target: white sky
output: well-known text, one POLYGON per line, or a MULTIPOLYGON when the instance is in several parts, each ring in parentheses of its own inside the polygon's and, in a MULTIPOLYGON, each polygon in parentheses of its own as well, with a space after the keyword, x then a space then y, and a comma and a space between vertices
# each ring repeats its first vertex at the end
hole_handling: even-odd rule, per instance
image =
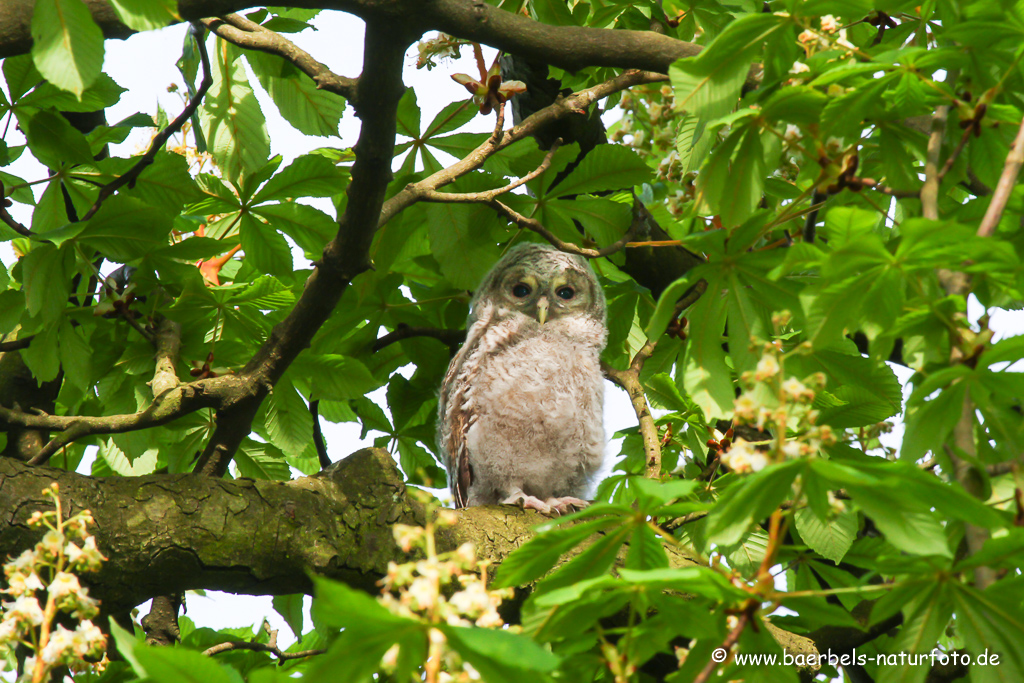
MULTIPOLYGON (((181 95, 167 93, 167 85, 179 84, 179 93, 184 91, 182 79, 174 64, 180 55, 187 27, 183 25, 137 35, 125 41, 106 41, 105 71, 126 90, 118 104, 108 109, 107 118, 113 123, 137 112, 155 114, 158 101, 172 117, 182 108, 181 95)), ((353 77, 361 72, 363 32, 361 21, 348 15, 324 11, 314 22, 320 29, 287 36, 338 74, 353 77)), ((292 641, 290 630, 272 608, 270 598, 211 593, 210 597, 188 594, 186 614, 200 626, 219 628, 257 624, 266 616, 278 630, 282 648, 292 641)), ((359 122, 348 108, 340 126, 340 139, 304 136, 283 120, 255 78, 249 78, 268 120, 272 155, 282 154, 284 167, 297 156, 321 146, 352 147, 357 140, 359 122)), ((405 83, 415 88, 425 124, 446 104, 466 97, 465 89, 450 79, 451 72, 478 73, 469 49, 458 63, 446 63, 431 72, 415 69, 416 45, 407 53, 405 83)), ((332 458, 338 459, 371 442, 373 434, 363 443, 358 439, 360 427, 354 423, 338 425, 324 422, 324 430, 332 458)), ((605 415, 606 434, 637 424, 626 394, 607 383, 605 415)), ((1024 333, 1024 317, 1020 313, 993 311, 991 324, 998 338, 1024 333)), ((27 156, 7 170, 28 180, 43 178, 46 170, 27 156)), ((148 132, 139 131, 111 151, 117 157, 140 152, 148 142, 148 132)), ((488 132, 493 128, 493 117, 477 117, 467 129, 488 132)), ((886 437, 887 444, 897 446, 902 440, 903 425, 898 423, 894 432, 886 437)), ((7 263, 14 261, 10 243, 0 243, 0 259, 7 263)), ((893 366, 908 396, 909 369, 893 366)), ((17 204, 11 213, 24 222, 30 221, 30 211, 17 204)), ((983 310, 972 297, 969 315, 974 322, 983 310)), ((9 145, 22 144, 13 129, 7 139, 9 145)), ((321 200, 315 205, 333 214, 328 200, 321 200)), ((383 388, 370 396, 383 405, 383 388)), ((610 443, 608 454, 618 454, 618 443, 610 443)), ((485 49, 489 65, 495 51, 485 49)), ((454 160, 439 153, 442 164, 454 160)), ((148 605, 143 605, 140 614, 148 613, 148 605)), ((297 257, 306 266, 300 252, 297 257)))

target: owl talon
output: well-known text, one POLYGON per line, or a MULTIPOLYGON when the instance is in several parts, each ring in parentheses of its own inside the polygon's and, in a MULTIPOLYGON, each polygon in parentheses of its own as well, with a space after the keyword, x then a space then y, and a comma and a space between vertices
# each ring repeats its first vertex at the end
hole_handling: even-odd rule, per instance
POLYGON ((525 509, 534 509, 545 515, 550 515, 552 511, 551 505, 533 496, 521 492, 510 496, 501 502, 501 504, 515 505, 525 509))
POLYGON ((589 506, 589 502, 575 497, 567 496, 560 498, 549 498, 544 502, 552 509, 561 515, 568 514, 574 511, 582 509, 589 506))

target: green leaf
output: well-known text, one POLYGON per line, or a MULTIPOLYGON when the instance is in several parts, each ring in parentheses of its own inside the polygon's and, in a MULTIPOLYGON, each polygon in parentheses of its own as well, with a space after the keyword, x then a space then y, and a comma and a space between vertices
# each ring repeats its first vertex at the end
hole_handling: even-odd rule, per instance
POLYGON ((269 157, 270 148, 265 119, 246 76, 244 65, 237 58, 239 50, 218 38, 211 54, 213 83, 204 100, 200 113, 201 126, 206 135, 209 150, 226 178, 236 183, 242 176, 255 172, 263 167, 269 157))
POLYGON ((636 527, 629 541, 625 564, 625 568, 640 570, 664 568, 668 566, 668 558, 662 542, 650 527, 645 524, 636 527))
POLYGON ((810 507, 797 509, 794 514, 795 526, 801 537, 810 548, 822 556, 838 564, 852 545, 858 530, 857 514, 845 510, 830 518, 821 518, 810 507))
POLYGON ((644 383, 646 397, 653 407, 666 410, 681 411, 688 409, 687 401, 682 395, 674 379, 667 373, 658 373, 649 377, 644 383))
POLYGON ((569 526, 564 526, 540 534, 523 545, 506 558, 498 568, 494 587, 520 586, 535 581, 549 571, 562 555, 596 532, 616 524, 617 520, 604 518, 600 518, 569 526))
POLYGON ((338 126, 346 105, 345 99, 337 94, 318 88, 316 83, 292 64, 281 57, 254 51, 246 51, 245 55, 257 78, 277 106, 282 117, 303 134, 325 137, 338 135, 338 126))
MULTIPOLYGON (((431 250, 441 267, 441 272, 452 286, 458 289, 472 290, 476 288, 499 257, 500 252, 490 234, 499 228, 499 221, 493 209, 483 204, 464 204, 440 203, 427 205, 426 209, 431 250)), ((460 189, 457 191, 475 191, 460 189)))
POLYGON ((77 237, 79 242, 94 247, 111 260, 122 263, 127 263, 166 245, 171 226, 171 216, 137 199, 119 194, 107 199, 93 218, 89 220, 77 237))
POLYGON ((312 438, 312 417, 305 402, 290 382, 285 379, 278 382, 265 402, 266 406, 266 427, 270 442, 279 448, 287 455, 294 456, 301 454, 312 438))
POLYGON ((291 475, 284 453, 272 444, 260 443, 247 438, 236 452, 234 458, 240 476, 257 480, 270 480, 287 481, 291 475))
POLYGON ((599 145, 590 151, 570 174, 554 188, 552 194, 559 196, 594 193, 609 190, 618 190, 629 189, 636 185, 650 180, 652 172, 645 162, 632 150, 624 146, 608 144, 599 145))
POLYGON ((730 175, 733 181, 729 193, 729 200, 721 204, 721 219, 724 226, 733 226, 742 224, 751 216, 756 206, 761 202, 765 178, 768 173, 764 157, 765 152, 761 142, 761 135, 757 126, 749 126, 744 133, 731 167, 730 175))
POLYGON ((15 102, 42 80, 42 76, 35 67, 30 54, 24 54, 5 58, 2 63, 2 69, 12 103, 15 102))
POLYGON ((536 681, 547 680, 545 673, 552 671, 559 665, 559 658, 524 634, 515 634, 508 631, 475 627, 449 627, 441 627, 451 646, 481 674, 482 679, 492 683, 520 683, 525 680, 536 681))
POLYGON ((30 316, 39 315, 44 322, 55 321, 67 304, 69 284, 74 271, 75 257, 74 250, 70 246, 58 248, 49 244, 39 244, 20 260, 21 279, 26 295, 26 307, 30 316))
POLYGON ((294 241, 303 251, 306 257, 313 261, 320 258, 326 245, 338 232, 338 223, 334 219, 316 208, 296 202, 283 202, 276 204, 266 204, 253 208, 253 214, 267 220, 271 229, 279 229, 294 241))
POLYGON ((315 623, 333 628, 350 629, 364 634, 375 633, 386 633, 393 630, 407 628, 413 625, 419 628, 419 623, 404 617, 393 614, 370 595, 362 591, 351 588, 344 584, 314 575, 312 577, 315 590, 312 612, 315 623))
POLYGON ((240 683, 241 677, 235 670, 219 664, 216 660, 196 651, 182 648, 153 647, 138 645, 132 650, 135 658, 148 674, 147 679, 159 683, 240 683))
POLYGON ((146 31, 160 29, 182 20, 178 13, 177 0, 109 0, 120 20, 129 27, 137 31, 146 31))
POLYGON ((805 464, 801 461, 790 461, 774 465, 738 480, 723 491, 719 500, 708 516, 708 534, 715 543, 728 546, 739 542, 752 525, 766 518, 788 497, 792 495, 791 484, 805 464))
POLYGON ((727 418, 732 415, 734 395, 733 383, 722 346, 722 335, 725 322, 725 301, 714 294, 718 291, 715 283, 708 282, 708 294, 701 297, 691 310, 689 316, 692 335, 687 344, 684 360, 683 386, 690 397, 703 411, 706 419, 727 418))
POLYGON ((73 128, 63 116, 51 111, 40 111, 26 119, 19 116, 19 121, 25 133, 30 148, 38 160, 51 169, 59 169, 65 162, 70 164, 81 163, 89 164, 93 161, 88 142, 84 135, 73 128))
POLYGON ((707 567, 692 566, 682 568, 645 570, 619 569, 619 574, 625 582, 651 590, 661 591, 670 589, 701 596, 714 601, 731 602, 744 600, 750 595, 734 585, 722 574, 707 567))
POLYGON ((298 157, 287 167, 272 177, 260 190, 252 200, 252 204, 259 204, 273 200, 282 200, 300 197, 328 197, 342 192, 344 188, 343 180, 347 177, 347 173, 325 157, 315 154, 309 154, 298 157))
POLYGON ((242 215, 239 227, 239 234, 242 247, 245 253, 246 261, 260 272, 277 275, 283 275, 293 271, 293 260, 291 250, 283 236, 272 226, 255 219, 252 214, 246 213, 242 215))
POLYGON ((51 323, 43 328, 41 332, 35 336, 28 348, 21 351, 21 356, 37 383, 48 382, 56 378, 60 371, 59 342, 59 325, 51 323))
POLYGON ((31 52, 33 61, 40 74, 57 87, 80 96, 90 86, 100 73, 104 55, 103 35, 85 4, 80 0, 36 0, 30 28, 33 42, 31 52))
POLYGON ((675 106, 677 111, 688 111, 705 123, 729 113, 735 105, 752 59, 767 38, 787 25, 787 20, 772 14, 751 14, 735 20, 707 47, 697 56, 676 61, 670 66, 669 73, 675 93, 675 106))
POLYGON ((984 655, 988 661, 988 666, 974 664, 971 668, 971 680, 980 683, 1008 683, 1021 680, 1024 675, 1024 618, 1019 602, 1008 600, 1000 593, 1002 581, 983 592, 959 583, 951 583, 953 600, 957 616, 957 629, 974 661, 984 655), (998 663, 992 660, 992 655, 999 655, 998 663))
POLYGON ((277 595, 272 597, 272 604, 274 608, 282 617, 291 629, 297 640, 301 642, 303 633, 304 615, 304 611, 303 607, 305 594, 290 594, 288 595, 277 595))
POLYGON ((310 394, 312 400, 322 399, 338 401, 342 401, 361 397, 381 386, 382 382, 375 378, 361 361, 350 357, 334 354, 317 355, 306 353, 298 357, 295 362, 296 371, 312 378, 312 388, 310 394))

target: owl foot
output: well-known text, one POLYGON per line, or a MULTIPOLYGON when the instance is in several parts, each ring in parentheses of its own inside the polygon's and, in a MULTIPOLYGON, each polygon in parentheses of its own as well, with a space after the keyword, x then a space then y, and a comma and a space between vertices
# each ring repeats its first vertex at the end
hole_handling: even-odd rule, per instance
POLYGON ((512 505, 516 505, 524 509, 534 509, 546 515, 550 515, 552 511, 552 507, 547 503, 533 496, 532 496, 519 491, 501 501, 501 504, 512 505))
POLYGON ((534 509, 546 515, 564 515, 588 506, 590 502, 570 496, 558 498, 553 497, 544 501, 519 491, 500 502, 504 504, 517 505, 524 509, 534 509))

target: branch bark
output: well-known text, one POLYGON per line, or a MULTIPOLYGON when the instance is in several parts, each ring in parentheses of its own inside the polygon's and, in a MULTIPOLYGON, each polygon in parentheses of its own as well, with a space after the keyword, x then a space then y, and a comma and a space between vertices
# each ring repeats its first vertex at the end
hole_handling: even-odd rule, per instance
POLYGON ((315 82, 318 88, 345 97, 357 108, 356 93, 357 80, 340 76, 283 36, 237 14, 228 14, 222 17, 202 20, 203 25, 221 38, 238 46, 280 56, 293 64, 315 82))

